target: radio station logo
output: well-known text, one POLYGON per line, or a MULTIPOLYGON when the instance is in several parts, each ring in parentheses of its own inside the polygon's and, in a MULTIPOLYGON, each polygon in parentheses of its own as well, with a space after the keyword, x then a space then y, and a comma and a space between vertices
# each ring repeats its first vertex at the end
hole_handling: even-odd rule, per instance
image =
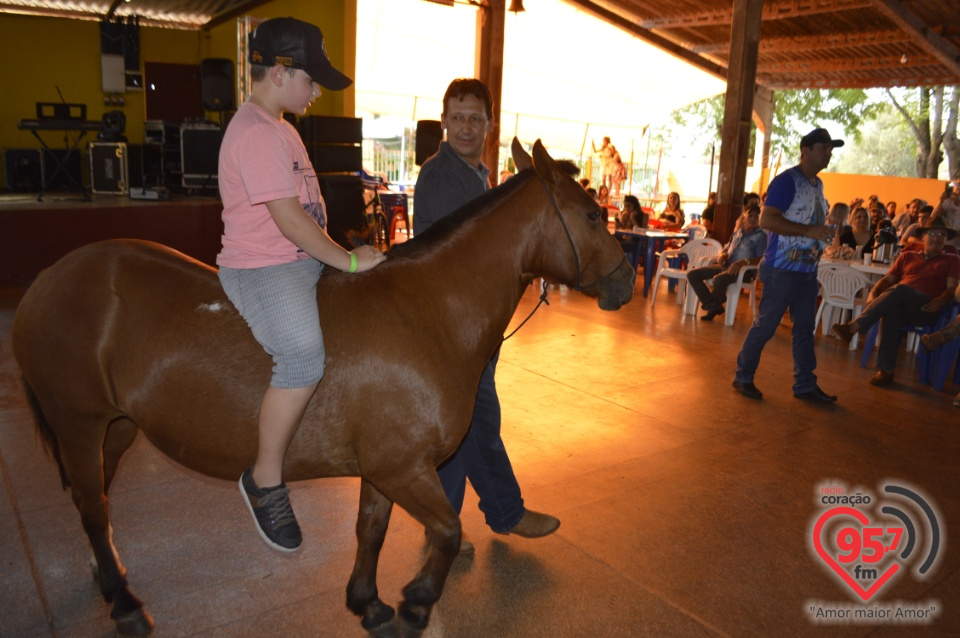
POLYGON ((816 488, 817 511, 811 519, 808 538, 812 556, 827 571, 835 577, 839 587, 853 603, 808 601, 806 613, 814 623, 929 623, 941 612, 939 601, 883 603, 882 599, 890 584, 908 573, 917 580, 925 580, 937 569, 944 545, 945 533, 933 502, 916 488, 902 481, 888 480, 881 483, 876 493, 861 489, 850 490, 834 481, 816 488))

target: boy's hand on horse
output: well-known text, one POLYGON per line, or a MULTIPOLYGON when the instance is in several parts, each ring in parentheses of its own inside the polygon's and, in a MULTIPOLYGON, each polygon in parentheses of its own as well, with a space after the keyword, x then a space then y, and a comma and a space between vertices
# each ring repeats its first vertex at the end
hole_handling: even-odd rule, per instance
POLYGON ((364 245, 353 249, 351 253, 357 257, 357 266, 355 272, 360 272, 368 270, 372 268, 386 259, 385 255, 371 245, 364 245))

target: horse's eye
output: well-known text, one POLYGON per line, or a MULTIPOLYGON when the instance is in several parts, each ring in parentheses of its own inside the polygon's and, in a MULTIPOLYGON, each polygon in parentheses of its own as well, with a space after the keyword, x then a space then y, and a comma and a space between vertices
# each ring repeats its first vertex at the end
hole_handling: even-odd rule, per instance
POLYGON ((591 212, 590 212, 588 216, 588 218, 592 221, 597 221, 600 217, 600 212, 599 210, 595 210, 591 212))

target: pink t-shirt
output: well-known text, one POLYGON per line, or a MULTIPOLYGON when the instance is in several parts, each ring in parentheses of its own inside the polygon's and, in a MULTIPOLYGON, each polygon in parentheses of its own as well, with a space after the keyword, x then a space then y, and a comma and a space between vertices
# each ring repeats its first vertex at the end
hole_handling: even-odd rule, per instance
POLYGON ((326 225, 326 213, 317 178, 299 134, 288 121, 275 119, 249 99, 237 111, 226 130, 220 151, 218 172, 219 190, 224 208, 222 215, 224 226, 222 249, 217 258, 217 264, 232 268, 253 268, 283 264, 310 257, 282 234, 266 207, 267 202, 297 196, 305 210, 323 229, 326 225))

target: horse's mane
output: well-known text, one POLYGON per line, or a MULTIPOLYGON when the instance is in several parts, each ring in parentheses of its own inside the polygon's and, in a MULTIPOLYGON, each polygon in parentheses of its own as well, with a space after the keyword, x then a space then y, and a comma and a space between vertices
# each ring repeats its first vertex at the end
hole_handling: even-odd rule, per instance
POLYGON ((423 255, 461 227, 466 220, 482 215, 515 192, 534 174, 533 169, 525 169, 499 186, 470 201, 436 222, 428 229, 408 241, 392 246, 387 253, 388 257, 394 258, 398 257, 413 258, 423 255))

